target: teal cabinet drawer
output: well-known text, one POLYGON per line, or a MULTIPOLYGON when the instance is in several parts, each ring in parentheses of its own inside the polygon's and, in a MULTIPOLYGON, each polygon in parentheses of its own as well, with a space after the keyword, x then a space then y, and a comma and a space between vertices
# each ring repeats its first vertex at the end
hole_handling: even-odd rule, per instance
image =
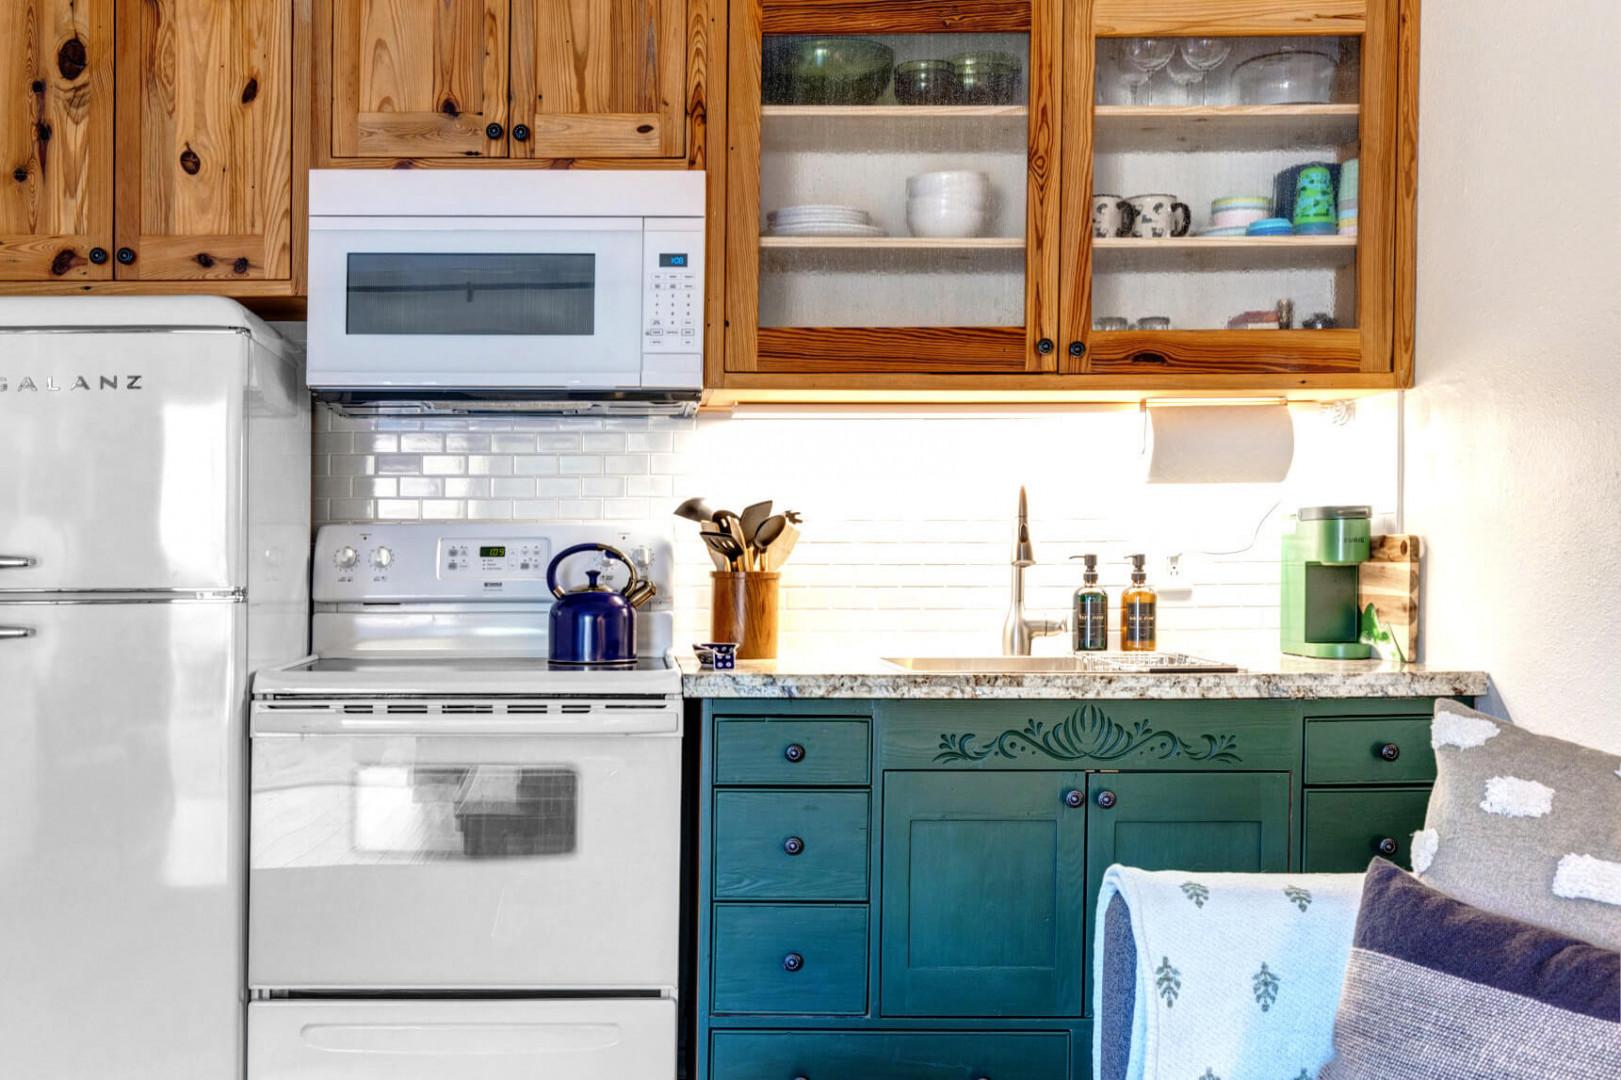
POLYGON ((971 1080, 1069 1080, 1069 1035, 1062 1033, 1030 1033, 716 1032, 712 1036, 709 1080, 971 1080))
POLYGON ((864 785, 870 782, 869 725, 865 719, 817 719, 723 719, 716 723, 714 757, 714 783, 722 785, 864 785))
POLYGON ((1412 832, 1423 828, 1430 792, 1427 788, 1362 790, 1308 790, 1304 798, 1303 870, 1310 873, 1362 872, 1375 855, 1381 855, 1408 869, 1411 865, 1410 844, 1412 832))
POLYGON ((863 905, 789 905, 725 904, 713 908, 712 1010, 717 1013, 857 1015, 866 1013, 868 953, 867 949, 868 909, 863 905))
POLYGON ((714 795, 714 897, 719 900, 833 900, 864 901, 868 898, 869 798, 867 791, 752 791, 724 790, 714 795))
POLYGON ((1305 784, 1423 784, 1432 782, 1436 776, 1434 754, 1430 744, 1430 717, 1308 718, 1305 727, 1305 784))

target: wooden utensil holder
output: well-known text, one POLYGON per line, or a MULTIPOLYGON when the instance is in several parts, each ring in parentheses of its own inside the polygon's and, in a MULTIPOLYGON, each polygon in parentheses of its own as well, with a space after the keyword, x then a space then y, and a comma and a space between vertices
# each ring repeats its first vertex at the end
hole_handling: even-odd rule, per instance
POLYGON ((778 636, 778 593, 780 574, 775 572, 717 572, 712 572, 713 586, 711 640, 718 642, 738 642, 738 659, 773 659, 777 656, 778 636))

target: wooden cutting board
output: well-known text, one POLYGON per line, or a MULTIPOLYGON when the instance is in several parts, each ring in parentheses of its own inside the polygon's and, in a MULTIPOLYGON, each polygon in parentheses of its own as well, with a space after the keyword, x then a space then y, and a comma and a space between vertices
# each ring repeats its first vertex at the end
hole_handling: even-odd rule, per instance
POLYGON ((1421 538, 1414 535, 1372 536, 1370 560, 1359 568, 1359 608, 1363 609, 1372 604, 1381 623, 1393 636, 1407 662, 1417 660, 1420 616, 1420 569, 1422 550, 1421 538))

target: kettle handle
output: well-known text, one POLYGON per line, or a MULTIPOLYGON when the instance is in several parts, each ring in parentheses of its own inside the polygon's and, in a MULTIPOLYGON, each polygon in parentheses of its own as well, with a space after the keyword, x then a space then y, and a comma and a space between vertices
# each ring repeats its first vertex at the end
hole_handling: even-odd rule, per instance
POLYGON ((621 595, 626 594, 639 583, 640 577, 638 570, 628 557, 617 549, 607 544, 587 542, 572 546, 557 554, 550 563, 547 570, 546 581, 548 587, 557 598, 562 598, 566 594, 558 584, 556 578, 557 569, 565 560, 577 554, 589 552, 600 552, 624 564, 630 572, 630 579, 621 591, 621 595))

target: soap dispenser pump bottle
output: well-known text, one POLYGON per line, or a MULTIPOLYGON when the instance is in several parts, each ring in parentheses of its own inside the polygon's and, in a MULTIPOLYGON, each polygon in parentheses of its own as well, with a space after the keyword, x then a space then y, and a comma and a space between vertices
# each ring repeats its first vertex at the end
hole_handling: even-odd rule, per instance
POLYGON ((1076 557, 1084 560, 1083 586, 1073 594, 1073 652, 1105 651, 1108 647, 1109 623, 1109 603, 1107 593, 1098 584, 1097 557, 1094 553, 1076 557))
POLYGON ((1130 587, 1122 594, 1121 611, 1121 649, 1128 652, 1151 652, 1156 650, 1156 623, 1157 593, 1147 584, 1146 555, 1136 554, 1129 557, 1133 565, 1130 587))

